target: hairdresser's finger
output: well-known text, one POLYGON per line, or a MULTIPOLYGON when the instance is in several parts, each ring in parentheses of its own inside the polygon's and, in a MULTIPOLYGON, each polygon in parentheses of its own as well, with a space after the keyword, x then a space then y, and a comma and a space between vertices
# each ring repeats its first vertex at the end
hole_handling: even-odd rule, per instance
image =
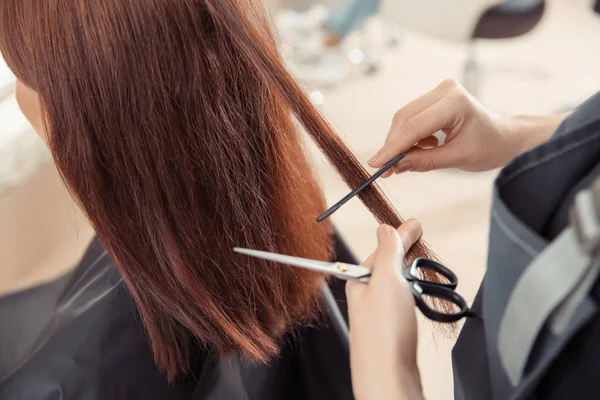
POLYGON ((353 308, 355 303, 359 303, 361 299, 367 293, 368 285, 365 284, 357 280, 348 280, 345 286, 346 296, 348 303, 349 308, 353 308))
MULTIPOLYGON (((378 151, 369 161, 369 165, 374 168, 378 168, 382 166, 388 161, 400 153, 390 157, 386 151, 386 147, 397 141, 399 136, 407 123, 409 121, 416 115, 426 110, 440 100, 441 95, 435 91, 431 91, 423 97, 417 99, 415 104, 411 103, 397 111, 392 120, 392 125, 389 130, 383 148, 378 151)), ((414 144, 423 138, 414 136, 412 144, 414 144)), ((414 134, 418 134, 418 132, 411 132, 414 134)))
POLYGON ((390 169, 391 172, 392 173, 384 178, 387 178, 392 175, 397 174, 401 174, 407 172, 411 172, 413 168, 412 162, 408 161, 404 161, 403 159, 403 161, 399 163, 390 169))
POLYGON ((462 167, 465 163, 465 155, 454 145, 449 144, 431 149, 427 149, 413 148, 405 158, 402 163, 393 168, 394 174, 399 174, 409 170, 413 172, 428 172, 436 170, 462 167))
POLYGON ((394 173, 393 168, 390 168, 390 169, 386 171, 386 172, 381 175, 381 178, 387 178, 393 175, 394 173))
MULTIPOLYGON (((404 253, 403 246, 398 232, 388 225, 380 225, 377 230, 378 247, 375 253, 362 264, 366 266, 379 265, 379 270, 392 268, 401 264, 404 253), (386 266, 380 266, 384 263, 390 263, 389 268, 386 266)), ((349 303, 349 307, 352 308, 354 303, 359 302, 362 297, 367 293, 369 286, 379 286, 374 278, 375 270, 368 285, 363 284, 357 281, 347 281, 346 288, 347 299, 349 303)), ((379 271, 378 274, 382 275, 384 271, 379 271)))
POLYGON ((389 226, 385 225, 380 226, 377 233, 379 245, 376 254, 374 265, 374 270, 371 279, 372 287, 378 287, 385 282, 393 282, 397 277, 402 266, 405 255, 422 234, 422 226, 417 220, 411 219, 403 224, 399 230, 395 230, 389 226))
POLYGON ((416 241, 422 236, 422 226, 417 220, 411 219, 404 223, 396 230, 387 225, 381 225, 378 229, 377 234, 379 244, 377 250, 368 257, 361 265, 375 268, 371 282, 367 285, 360 282, 351 280, 346 283, 346 293, 350 308, 355 302, 359 302, 362 297, 367 293, 369 287, 376 287, 372 290, 378 290, 381 285, 395 284, 398 279, 403 279, 400 270, 402 266, 405 255, 416 241), (390 241, 393 243, 386 243, 390 241))
MULTIPOLYGON (((409 103, 396 112, 393 118, 391 127, 386 138, 386 144, 395 140, 399 133, 399 129, 410 119, 433 105, 453 91, 460 90, 460 84, 451 79, 447 79, 437 86, 437 87, 409 103)), ((381 150, 369 161, 369 165, 376 168, 388 161, 382 161, 380 154, 381 150)), ((413 144, 420 140, 416 139, 413 144)))
POLYGON ((389 132, 392 132, 395 127, 402 124, 407 120, 431 106, 443 97, 447 93, 444 83, 442 83, 430 91, 410 102, 400 109, 394 114, 389 132))
POLYGON ((452 128, 456 121, 461 105, 457 102, 453 101, 453 97, 444 97, 433 105, 420 113, 410 118, 401 126, 397 128, 394 135, 386 143, 371 162, 370 166, 377 167, 384 164, 397 155, 407 151, 413 147, 417 142, 430 136, 440 130, 452 128))
MULTIPOLYGON (((349 307, 351 307, 355 300, 358 301, 366 293, 367 285, 357 280, 347 280, 345 287, 347 300, 349 303, 349 307)), ((373 268, 376 256, 376 251, 374 251, 362 262, 359 264, 362 266, 373 268)))
MULTIPOLYGON (((397 230, 401 238, 408 234, 408 237, 417 237, 411 244, 407 244, 403 248, 408 249, 404 252, 407 252, 410 248, 422 235, 422 229, 421 225, 417 220, 413 219, 409 219, 402 224, 397 230), (416 229, 415 223, 419 226, 416 229)), ((377 253, 377 250, 373 251, 360 265, 369 267, 373 268, 377 253)), ((405 244, 403 241, 403 245, 405 244)))
POLYGON ((370 267, 368 268, 373 268, 376 255, 376 251, 375 251, 369 255, 364 261, 360 263, 361 266, 370 267))
POLYGON ((381 177, 385 179, 395 174, 398 174, 406 172, 410 172, 412 169, 412 164, 403 160, 394 166, 384 173, 381 177))
POLYGON ((437 137, 433 135, 419 141, 416 145, 416 147, 423 149, 429 149, 434 148, 439 146, 439 141, 437 137))

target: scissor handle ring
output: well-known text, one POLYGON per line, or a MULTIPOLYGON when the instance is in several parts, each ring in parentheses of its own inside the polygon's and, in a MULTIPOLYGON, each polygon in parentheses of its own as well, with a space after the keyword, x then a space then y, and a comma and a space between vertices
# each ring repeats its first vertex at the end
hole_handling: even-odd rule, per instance
POLYGON ((471 313, 465 300, 453 290, 449 288, 435 283, 421 282, 413 282, 411 286, 416 305, 427 319, 443 323, 452 323, 470 315, 471 313), (423 295, 430 296, 456 305, 460 309, 456 312, 452 313, 444 313, 431 308, 423 299, 423 295))
POLYGON ((449 269, 443 265, 427 258, 416 258, 409 268, 403 270, 403 274, 407 280, 420 283, 433 283, 439 286, 442 286, 452 290, 456 289, 458 282, 457 276, 449 269), (427 280, 423 280, 419 278, 418 268, 420 269, 432 271, 442 276, 448 280, 448 283, 434 282, 427 280))

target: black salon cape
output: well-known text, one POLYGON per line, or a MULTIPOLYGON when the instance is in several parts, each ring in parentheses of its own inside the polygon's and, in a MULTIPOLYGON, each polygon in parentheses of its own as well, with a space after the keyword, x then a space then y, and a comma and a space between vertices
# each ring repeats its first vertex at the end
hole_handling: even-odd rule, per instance
MULTIPOLYGON (((253 364, 234 356, 225 360, 218 360, 205 349, 198 348, 196 361, 192 373, 170 385, 154 364, 150 348, 134 303, 112 262, 98 240, 94 240, 82 260, 60 300, 52 318, 18 369, 0 383, 0 400, 188 400, 238 399, 242 400, 297 399, 352 399, 348 353, 339 337, 326 321, 317 326, 302 328, 296 336, 287 338, 280 356, 267 366, 253 364)), ((330 286, 343 314, 347 317, 343 283, 335 280, 330 286)), ((336 240, 337 259, 346 262, 355 262, 348 250, 340 241, 336 240)))

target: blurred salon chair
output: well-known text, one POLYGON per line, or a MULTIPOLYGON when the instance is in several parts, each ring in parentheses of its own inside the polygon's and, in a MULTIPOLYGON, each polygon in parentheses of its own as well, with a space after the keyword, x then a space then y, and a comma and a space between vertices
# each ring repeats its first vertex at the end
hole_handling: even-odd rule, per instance
POLYGON ((14 83, 15 79, 14 77, 0 56, 0 104, 4 102, 10 96, 11 96, 14 91, 14 83))
POLYGON ((408 29, 442 40, 467 45, 468 53, 466 61, 464 65, 462 83, 472 94, 477 94, 481 75, 481 68, 476 59, 475 50, 477 41, 483 39, 497 40, 514 38, 525 35, 534 29, 542 18, 545 8, 545 0, 452 0, 383 0, 381 8, 381 15, 386 19, 408 29))

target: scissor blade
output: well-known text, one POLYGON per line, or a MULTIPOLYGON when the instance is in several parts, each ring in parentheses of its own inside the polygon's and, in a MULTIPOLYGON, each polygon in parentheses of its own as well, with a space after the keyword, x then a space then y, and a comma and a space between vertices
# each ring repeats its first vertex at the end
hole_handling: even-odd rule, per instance
POLYGON ((291 256, 284 255, 262 251, 235 247, 233 251, 250 256, 290 265, 299 267, 320 272, 329 273, 331 274, 337 264, 291 256))
POLYGON ((233 248, 236 252, 247 255, 272 261, 319 272, 333 275, 341 279, 359 279, 362 281, 367 282, 372 270, 368 268, 361 266, 336 262, 332 263, 284 255, 256 250, 241 248, 233 248))

